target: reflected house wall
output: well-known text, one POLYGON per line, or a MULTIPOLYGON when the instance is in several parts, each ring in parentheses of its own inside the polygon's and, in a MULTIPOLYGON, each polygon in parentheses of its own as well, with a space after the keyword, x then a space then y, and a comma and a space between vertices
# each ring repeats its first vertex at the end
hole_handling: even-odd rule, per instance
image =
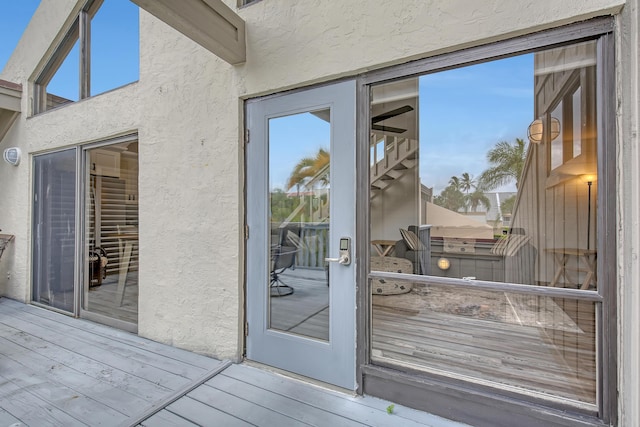
MULTIPOLYGON (((580 179, 584 174, 596 174, 595 83, 595 43, 585 43, 580 45, 556 49, 536 54, 534 67, 535 107, 535 117, 542 117, 548 124, 552 114, 558 115, 558 103, 564 103, 563 117, 553 117, 560 120, 560 134, 551 141, 550 131, 545 135, 541 143, 530 145, 514 208, 512 228, 530 237, 530 241, 537 249, 537 262, 534 279, 536 283, 546 285, 552 282, 557 267, 552 250, 564 248, 595 249, 597 181, 591 185, 591 208, 589 225, 588 185, 580 179), (580 111, 574 114, 567 101, 579 86, 582 94, 579 101, 580 111), (562 164, 554 168, 551 167, 552 156, 561 156, 562 164), (562 147, 561 153, 552 153, 552 147, 562 147), (571 122, 575 117, 580 117, 580 124, 571 122), (574 144, 579 144, 580 148, 576 149, 574 144), (587 243, 587 233, 591 241, 587 243), (581 130, 575 131, 577 125, 581 130)), ((567 285, 579 286, 584 278, 585 272, 575 272, 567 285)), ((571 256, 566 264, 572 268, 577 268, 579 259, 571 256)), ((523 268, 527 260, 515 259, 523 268)), ((519 268, 515 265, 510 271, 517 272, 519 268)))
MULTIPOLYGON (((400 140, 407 138, 419 149, 418 98, 418 78, 410 78, 372 88, 372 118, 373 132, 371 140, 373 150, 377 150, 372 158, 377 158, 379 166, 383 164, 387 155, 391 163, 396 158, 401 159, 406 155, 402 153, 406 146, 400 140), (393 148, 386 154, 380 141, 385 138, 393 148), (386 115, 388 119, 382 120, 375 119, 386 115), (399 144, 396 152, 394 144, 399 144)), ((420 194, 421 188, 419 176, 419 152, 408 156, 411 160, 407 165, 414 164, 408 170, 399 170, 400 178, 382 177, 389 185, 382 190, 375 190, 372 185, 371 208, 371 239, 401 240, 400 228, 406 229, 410 226, 420 224, 420 194)), ((370 177, 375 180, 373 172, 370 177)))
MULTIPOLYGON (((525 234, 536 249, 536 259, 520 255, 505 260, 505 278, 508 282, 536 284, 546 286, 552 284, 558 267, 553 250, 564 248, 595 249, 597 181, 592 183, 590 223, 588 225, 588 185, 580 179, 583 174, 596 174, 595 81, 595 44, 583 44, 535 54, 535 115, 549 123, 552 114, 562 112, 563 117, 554 117, 560 121, 561 129, 554 142, 548 130, 541 143, 530 145, 514 208, 512 229, 525 234), (576 86, 581 88, 580 107, 576 115, 566 107, 568 97, 575 93, 576 86), (561 164, 552 169, 552 156, 561 156, 553 162, 561 164), (533 271, 533 282, 523 276, 533 271), (560 154, 552 152, 553 147, 561 147, 560 154), (580 123, 572 123, 575 117, 580 117, 580 123), (587 243, 587 233, 591 241, 587 243), (559 103, 566 105, 558 108, 559 103)), ((538 307, 539 312, 552 312, 562 316, 566 314, 582 331, 585 339, 576 341, 575 346, 559 346, 564 362, 585 375, 594 375, 596 368, 594 355, 595 331, 595 313, 590 305, 582 301, 554 299, 541 299, 529 296, 518 296, 519 303, 538 307), (552 311, 554 305, 562 307, 562 312, 552 311)), ((586 272, 572 271, 568 277, 560 276, 557 286, 579 288, 585 276, 586 272)), ((567 332, 560 329, 545 329, 548 338, 557 344, 567 341, 567 332)), ((579 268, 579 257, 567 257, 567 267, 579 268)))

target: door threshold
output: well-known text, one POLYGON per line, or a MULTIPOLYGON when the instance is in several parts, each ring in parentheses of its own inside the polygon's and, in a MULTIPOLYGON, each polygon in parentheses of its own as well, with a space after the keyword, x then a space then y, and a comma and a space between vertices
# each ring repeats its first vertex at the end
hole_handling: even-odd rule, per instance
POLYGON ((321 388, 345 394, 354 397, 359 395, 355 391, 328 383, 312 378, 262 363, 244 358, 241 363, 242 364, 273 373, 308 384, 321 388))

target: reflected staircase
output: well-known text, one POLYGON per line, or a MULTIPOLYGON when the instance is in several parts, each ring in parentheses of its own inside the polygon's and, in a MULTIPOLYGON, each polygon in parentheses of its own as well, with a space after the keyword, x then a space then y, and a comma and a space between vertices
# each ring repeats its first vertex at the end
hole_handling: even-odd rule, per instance
POLYGON ((415 167, 418 163, 417 155, 418 151, 418 141, 411 139, 395 136, 386 135, 377 133, 371 133, 371 164, 370 175, 371 197, 373 199, 415 167))

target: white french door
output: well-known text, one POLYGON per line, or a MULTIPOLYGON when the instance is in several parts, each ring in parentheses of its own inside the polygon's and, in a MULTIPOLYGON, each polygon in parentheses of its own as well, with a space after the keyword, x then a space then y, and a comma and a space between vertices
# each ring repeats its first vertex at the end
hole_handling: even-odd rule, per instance
POLYGON ((247 101, 246 109, 250 141, 247 146, 247 223, 249 230, 247 245, 247 358, 353 390, 356 386, 355 363, 355 256, 354 252, 355 226, 355 81, 349 81, 279 96, 247 101))

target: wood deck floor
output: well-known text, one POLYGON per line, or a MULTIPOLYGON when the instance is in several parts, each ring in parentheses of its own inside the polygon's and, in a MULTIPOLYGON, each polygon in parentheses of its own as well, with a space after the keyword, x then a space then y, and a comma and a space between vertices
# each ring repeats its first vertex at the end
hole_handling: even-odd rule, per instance
POLYGON ((390 402, 370 397, 353 396, 243 364, 234 365, 150 341, 125 332, 81 319, 77 319, 0 297, 0 426, 180 426, 203 425, 240 426, 255 425, 274 426, 297 425, 340 426, 428 426, 454 427, 460 424, 395 404, 394 415, 387 414, 386 409, 390 402))

